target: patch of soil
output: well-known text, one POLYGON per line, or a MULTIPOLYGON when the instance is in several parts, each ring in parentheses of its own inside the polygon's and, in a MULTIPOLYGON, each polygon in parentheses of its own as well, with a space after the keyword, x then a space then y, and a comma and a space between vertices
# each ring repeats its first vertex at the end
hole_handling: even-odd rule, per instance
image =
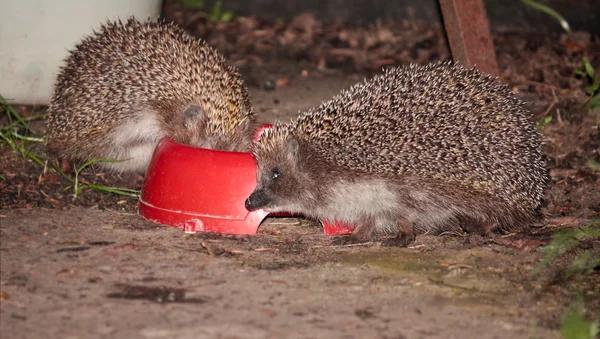
POLYGON ((499 244, 500 236, 486 238, 482 244, 472 245, 463 236, 421 236, 410 248, 387 248, 375 243, 358 246, 334 246, 317 225, 293 218, 267 219, 256 236, 227 236, 199 233, 190 235, 143 220, 135 214, 72 206, 65 210, 40 208, 33 210, 3 211, 0 230, 2 241, 0 248, 2 295, 0 306, 0 336, 14 338, 79 336, 89 338, 120 337, 159 338, 235 337, 277 338, 282 336, 296 338, 329 335, 336 337, 412 338, 417 337, 446 338, 478 337, 485 338, 528 338, 531 330, 546 338, 558 337, 555 329, 563 304, 555 287, 545 288, 545 277, 530 274, 540 255, 499 244))

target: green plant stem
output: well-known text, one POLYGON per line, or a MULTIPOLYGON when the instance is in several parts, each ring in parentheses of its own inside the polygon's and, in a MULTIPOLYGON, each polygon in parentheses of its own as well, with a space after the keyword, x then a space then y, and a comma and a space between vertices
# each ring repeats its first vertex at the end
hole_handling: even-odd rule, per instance
POLYGON ((10 133, 18 139, 25 141, 36 142, 44 142, 44 138, 41 138, 29 137, 21 135, 16 132, 12 132, 14 133, 10 133))
POLYGON ((26 130, 29 130, 29 127, 25 120, 20 116, 2 95, 0 95, 0 99, 2 102, 8 114, 9 120, 12 123, 11 116, 17 120, 26 130))
MULTIPOLYGON (((38 119, 44 116, 43 114, 33 115, 24 119, 0 94, 0 100, 2 104, 0 107, 0 111, 6 111, 8 116, 9 124, 0 128, 0 140, 4 141, 10 147, 13 152, 17 152, 26 158, 30 159, 40 166, 44 167, 49 166, 63 177, 70 182, 75 191, 72 199, 76 199, 84 187, 86 187, 99 192, 116 194, 131 197, 139 197, 140 191, 131 189, 111 187, 87 183, 81 183, 79 177, 82 171, 93 164, 99 162, 117 162, 125 160, 101 159, 92 159, 86 162, 80 167, 76 169, 74 179, 59 168, 61 167, 54 164, 44 157, 36 154, 26 149, 24 145, 25 142, 45 142, 44 138, 28 136, 17 132, 18 128, 22 127, 26 132, 30 132, 28 122, 38 119)), ((0 179, 6 180, 5 176, 0 175, 0 179)))
POLYGON ((558 13, 558 12, 551 8, 546 5, 539 3, 534 0, 521 0, 523 3, 533 8, 543 12, 553 17, 558 20, 563 29, 567 32, 570 32, 570 27, 568 23, 564 18, 563 16, 558 13))

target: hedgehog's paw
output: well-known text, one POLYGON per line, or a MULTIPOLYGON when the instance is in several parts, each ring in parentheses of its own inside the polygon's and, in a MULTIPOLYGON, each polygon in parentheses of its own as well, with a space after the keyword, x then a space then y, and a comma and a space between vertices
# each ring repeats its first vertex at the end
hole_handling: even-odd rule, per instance
POLYGON ((386 247, 406 247, 414 242, 416 238, 414 234, 414 233, 410 234, 403 234, 405 235, 398 234, 398 236, 389 238, 384 240, 381 242, 381 246, 386 247))
POLYGON ((138 190, 142 188, 143 186, 144 181, 145 177, 143 174, 136 173, 133 173, 124 175, 125 185, 128 188, 132 189, 136 189, 138 190))
POLYGON ((348 235, 344 235, 335 237, 332 241, 332 245, 344 245, 359 244, 368 242, 372 239, 373 227, 364 225, 356 228, 352 234, 348 235))
POLYGON ((462 223, 461 227, 465 231, 471 234, 482 235, 487 235, 491 233, 495 230, 499 228, 498 224, 494 222, 486 221, 469 220, 462 223))
POLYGON ((350 245, 360 243, 360 240, 356 238, 351 235, 339 235, 341 236, 336 236, 332 239, 331 244, 333 246, 339 246, 350 245))
POLYGON ((72 160, 65 158, 56 158, 56 162, 61 171, 62 171, 67 174, 70 174, 74 173, 74 164, 72 160))
POLYGON ((413 227, 413 223, 409 220, 403 217, 399 217, 397 222, 398 228, 398 232, 396 237, 387 239, 382 242, 382 246, 405 247, 414 242, 416 237, 415 238, 415 233, 413 227))
POLYGON ((340 246, 360 244, 365 244, 369 243, 371 239, 370 238, 366 238, 358 237, 352 234, 350 235, 344 235, 336 236, 333 240, 332 238, 331 245, 334 246, 340 246))

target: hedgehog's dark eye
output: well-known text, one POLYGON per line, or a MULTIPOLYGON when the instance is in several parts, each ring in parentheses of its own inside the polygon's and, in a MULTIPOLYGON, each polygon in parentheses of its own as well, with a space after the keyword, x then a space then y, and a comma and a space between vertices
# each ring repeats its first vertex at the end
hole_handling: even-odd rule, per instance
POLYGON ((272 169, 271 175, 271 179, 273 180, 277 179, 280 175, 281 174, 279 170, 278 169, 274 169, 273 171, 272 169))

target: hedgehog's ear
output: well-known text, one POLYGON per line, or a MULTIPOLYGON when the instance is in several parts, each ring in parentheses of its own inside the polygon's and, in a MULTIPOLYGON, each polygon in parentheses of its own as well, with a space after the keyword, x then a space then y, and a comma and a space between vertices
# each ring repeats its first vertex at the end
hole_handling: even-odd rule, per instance
POLYGON ((191 104, 185 109, 183 113, 183 123, 186 128, 192 128, 198 124, 202 120, 205 118, 205 113, 203 109, 200 105, 195 105, 191 104))
POLYGON ((295 138, 290 138, 287 143, 287 147, 288 151, 287 153, 290 161, 297 162, 298 157, 299 153, 299 144, 297 139, 295 138))

